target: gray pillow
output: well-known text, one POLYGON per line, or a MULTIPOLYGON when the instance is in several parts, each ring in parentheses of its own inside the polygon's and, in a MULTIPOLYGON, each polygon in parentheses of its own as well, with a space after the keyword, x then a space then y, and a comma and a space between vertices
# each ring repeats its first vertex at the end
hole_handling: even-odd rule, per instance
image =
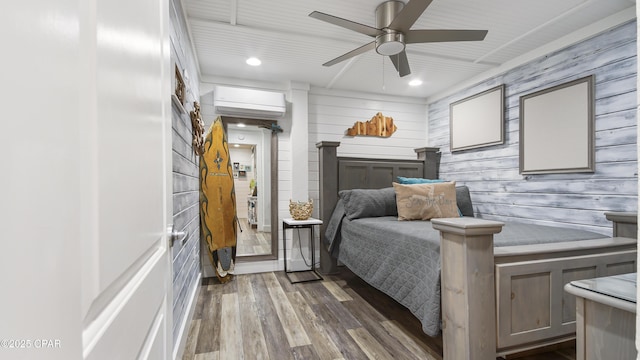
POLYGON ((472 203, 468 187, 465 185, 461 186, 456 186, 456 195, 457 205, 462 215, 463 216, 474 217, 474 212, 472 203))
POLYGON ((339 196, 343 200, 346 217, 351 220, 361 218, 370 217, 393 216, 398 216, 397 212, 395 192, 393 187, 379 189, 362 189, 344 190, 339 192, 339 196))

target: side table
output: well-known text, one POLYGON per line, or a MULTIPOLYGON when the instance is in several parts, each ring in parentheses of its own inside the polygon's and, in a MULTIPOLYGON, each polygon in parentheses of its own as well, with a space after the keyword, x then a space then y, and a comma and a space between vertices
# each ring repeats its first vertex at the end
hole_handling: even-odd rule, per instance
POLYGON ((285 218, 283 221, 283 240, 284 262, 284 266, 285 274, 292 284, 312 281, 323 280, 322 276, 318 274, 315 268, 315 251, 314 228, 315 225, 322 225, 322 220, 311 218, 304 220, 295 220, 291 218, 285 218), (310 230, 311 263, 311 269, 307 270, 291 271, 287 271, 286 230, 289 229, 303 229, 303 227, 310 230), (300 272, 310 272, 315 274, 315 278, 303 280, 292 280, 289 275, 291 273, 297 273, 300 272))
POLYGON ((636 273, 573 281, 565 285, 565 291, 576 296, 576 360, 615 359, 635 359, 638 354, 635 347, 636 329, 636 273))

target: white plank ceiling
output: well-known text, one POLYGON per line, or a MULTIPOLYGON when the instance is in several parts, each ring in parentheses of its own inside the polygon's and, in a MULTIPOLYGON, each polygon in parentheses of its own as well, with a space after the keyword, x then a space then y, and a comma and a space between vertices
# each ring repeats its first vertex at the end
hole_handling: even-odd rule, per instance
POLYGON ((428 44, 407 44, 407 52, 412 73, 400 79, 389 59, 371 51, 331 67, 321 66, 327 61, 371 41, 370 37, 309 17, 309 13, 316 10, 375 27, 375 9, 381 0, 332 0, 314 1, 290 0, 183 0, 189 28, 192 34, 201 75, 278 83, 303 82, 319 87, 418 97, 428 97, 606 17, 635 6, 634 0, 434 0, 411 29, 470 29, 489 30, 484 41, 428 44), (257 68, 245 65, 245 59, 253 56, 260 58, 263 64, 257 68), (423 80, 423 86, 409 87, 408 82, 413 79, 423 80))

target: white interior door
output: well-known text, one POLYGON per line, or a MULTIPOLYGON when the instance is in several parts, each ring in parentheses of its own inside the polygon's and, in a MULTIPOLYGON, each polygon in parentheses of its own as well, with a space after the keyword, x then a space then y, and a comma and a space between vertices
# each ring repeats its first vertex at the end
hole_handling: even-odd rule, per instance
POLYGON ((170 60, 168 33, 168 2, 152 0, 32 0, 13 3, 0 12, 0 38, 3 44, 0 96, 3 112, 0 122, 0 145, 4 153, 0 160, 0 211, 3 227, 0 269, 3 275, 0 303, 0 359, 167 359, 171 355, 170 262, 167 229, 172 207, 171 186, 170 60))
POLYGON ((168 2, 154 0, 94 0, 95 6, 95 26, 95 37, 87 38, 89 47, 95 42, 95 63, 90 57, 87 62, 96 67, 87 74, 96 76, 86 84, 90 94, 95 91, 94 126, 91 133, 95 134, 91 148, 91 188, 86 192, 93 196, 88 207, 92 210, 91 233, 83 247, 83 354, 85 359, 95 359, 134 358, 167 359, 171 353, 170 261, 167 229, 172 210, 171 183, 170 67, 168 33, 168 2))

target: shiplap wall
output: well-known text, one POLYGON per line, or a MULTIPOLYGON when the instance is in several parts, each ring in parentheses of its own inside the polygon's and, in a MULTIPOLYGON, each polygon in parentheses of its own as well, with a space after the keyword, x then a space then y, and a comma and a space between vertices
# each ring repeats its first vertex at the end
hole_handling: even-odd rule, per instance
POLYGON ((611 225, 602 214, 606 211, 637 211, 636 58, 636 22, 632 21, 601 34, 535 60, 428 105, 430 146, 439 147, 442 152, 440 176, 469 186, 476 216, 488 219, 517 221, 580 228, 611 235, 611 225), (519 100, 520 96, 586 76, 595 73, 595 116, 596 173, 590 174, 519 175, 519 100), (505 144, 453 153, 449 148, 449 104, 500 84, 505 84, 505 144))
MULTIPOLYGON (((427 112, 426 101, 422 99, 328 90, 312 88, 309 94, 309 193, 317 204, 319 200, 319 171, 317 143, 321 141, 337 141, 341 143, 337 150, 339 156, 398 159, 417 158, 414 149, 427 146, 426 138, 427 134, 426 120, 427 112), (387 138, 367 136, 348 137, 344 132, 358 121, 369 121, 378 111, 384 115, 392 117, 398 129, 391 137, 387 138)), ((314 211, 317 217, 317 206, 314 211)))
POLYGON ((189 309, 196 289, 199 285, 200 267, 199 257, 200 252, 199 197, 199 158, 192 149, 192 129, 189 111, 193 110, 193 102, 199 99, 199 79, 194 55, 191 49, 189 37, 182 13, 182 9, 180 0, 171 0, 170 22, 171 58, 186 74, 185 82, 188 89, 184 107, 186 112, 182 112, 178 107, 172 104, 172 131, 173 195, 173 222, 175 229, 189 233, 185 244, 177 240, 171 250, 173 266, 173 342, 176 348, 181 337, 186 337, 188 330, 186 324, 189 309))

